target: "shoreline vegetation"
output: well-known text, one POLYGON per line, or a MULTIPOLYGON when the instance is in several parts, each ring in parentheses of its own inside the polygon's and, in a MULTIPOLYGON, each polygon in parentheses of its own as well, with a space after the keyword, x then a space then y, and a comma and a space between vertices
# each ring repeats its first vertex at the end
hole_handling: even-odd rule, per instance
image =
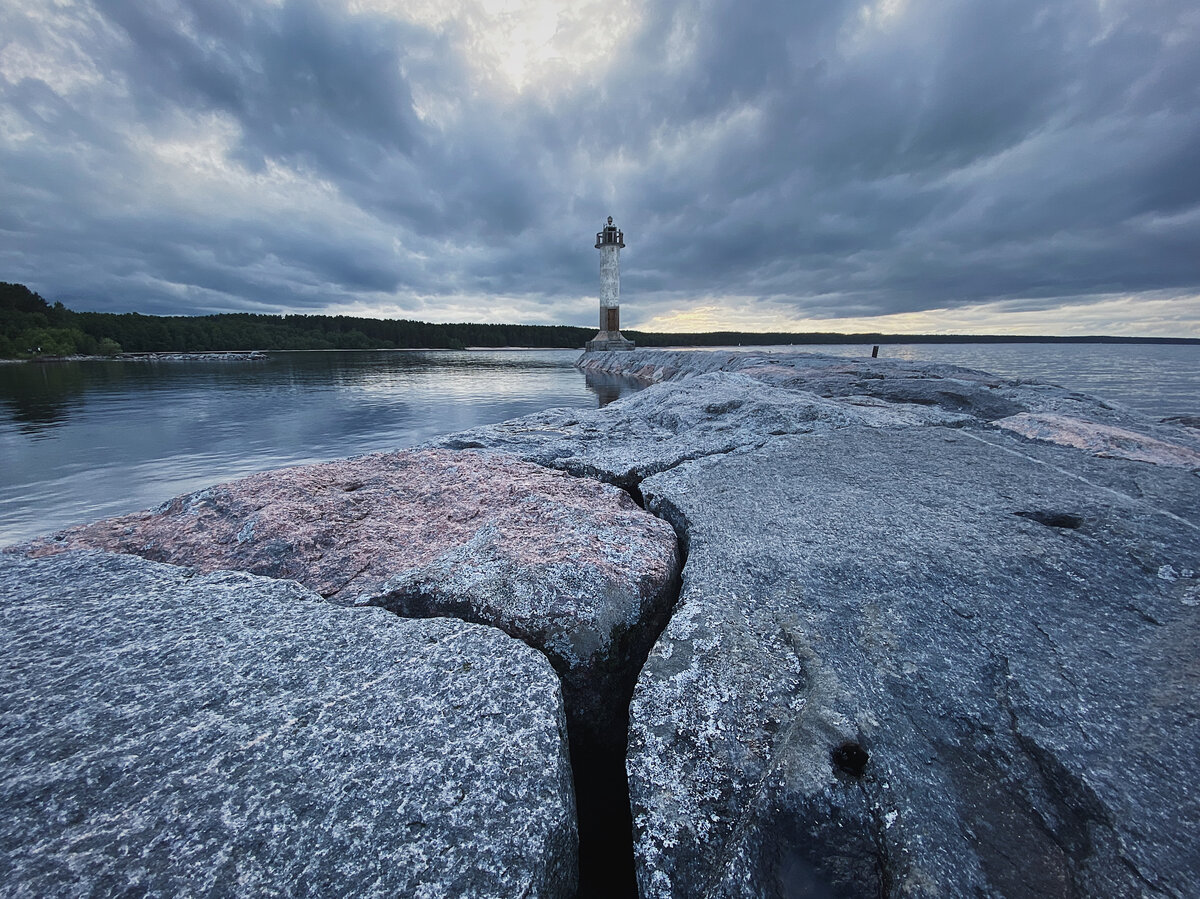
MULTIPOLYGON (((197 316, 159 316, 130 313, 77 312, 56 301, 53 305, 24 285, 0 281, 0 360, 63 361, 97 358, 146 359, 225 356, 241 358, 256 352, 293 350, 386 349, 556 348, 579 349, 594 335, 594 327, 460 323, 440 324, 406 320, 383 320, 346 316, 231 313, 197 316)), ((1173 337, 1059 336, 797 332, 754 332, 722 331, 699 333, 644 332, 630 329, 622 332, 642 348, 854 344, 979 343, 1117 343, 1200 345, 1199 338, 1173 337)))

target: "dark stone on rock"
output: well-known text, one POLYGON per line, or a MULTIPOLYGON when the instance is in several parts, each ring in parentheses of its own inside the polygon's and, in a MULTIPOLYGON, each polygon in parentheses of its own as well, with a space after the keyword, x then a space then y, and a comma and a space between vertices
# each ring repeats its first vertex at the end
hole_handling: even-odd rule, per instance
POLYGON ((402 620, 379 609, 338 608, 294 583, 228 572, 205 575, 128 556, 72 553, 39 560, 0 555, 0 878, 5 896, 126 895, 191 896, 574 896, 576 881, 576 831, 558 679, 542 655, 493 628, 446 620, 402 620))
POLYGON ((1163 422, 1168 423, 1181 425, 1188 428, 1200 430, 1200 415, 1174 415, 1162 419, 1163 422))
POLYGON ((207 571, 231 569, 295 580, 341 603, 381 605, 403 616, 447 616, 496 626, 545 652, 562 676, 570 721, 597 738, 611 739, 625 710, 610 707, 614 690, 633 688, 629 659, 643 657, 664 621, 676 592, 679 563, 675 534, 668 524, 642 511, 624 491, 495 454, 430 450, 381 454, 268 472, 179 497, 158 509, 68 529, 20 548, 35 556, 82 548, 121 552, 207 571))

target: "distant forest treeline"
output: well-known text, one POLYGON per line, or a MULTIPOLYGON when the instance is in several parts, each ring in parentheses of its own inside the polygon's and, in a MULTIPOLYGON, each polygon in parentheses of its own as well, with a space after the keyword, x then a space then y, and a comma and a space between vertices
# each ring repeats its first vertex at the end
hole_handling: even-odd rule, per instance
MULTIPOLYGON (((125 352, 197 352, 247 350, 362 349, 462 349, 469 346, 498 347, 580 348, 595 335, 595 329, 563 326, 503 325, 463 323, 435 324, 406 320, 381 320, 346 316, 294 315, 283 316, 234 313, 200 316, 159 316, 72 311, 59 302, 51 304, 23 285, 0 282, 0 358, 31 358, 76 355, 115 355, 125 352)), ((652 333, 627 330, 622 332, 642 347, 859 343, 863 344, 994 342, 1123 342, 1200 343, 1190 338, 1040 338, 1005 336, 911 335, 767 332, 652 333)))

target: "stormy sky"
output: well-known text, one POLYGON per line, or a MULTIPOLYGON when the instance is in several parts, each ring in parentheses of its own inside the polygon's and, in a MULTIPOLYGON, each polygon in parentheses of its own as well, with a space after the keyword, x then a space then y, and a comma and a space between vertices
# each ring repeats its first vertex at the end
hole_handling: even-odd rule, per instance
POLYGON ((1193 0, 877 0, 650 0, 5 0, 0 6, 0 280, 17 281, 77 309, 183 314, 231 311, 330 312, 429 320, 593 324, 599 283, 594 234, 610 214, 627 234, 622 259, 622 325, 665 330, 757 329, 1200 336, 1200 6, 1193 0))

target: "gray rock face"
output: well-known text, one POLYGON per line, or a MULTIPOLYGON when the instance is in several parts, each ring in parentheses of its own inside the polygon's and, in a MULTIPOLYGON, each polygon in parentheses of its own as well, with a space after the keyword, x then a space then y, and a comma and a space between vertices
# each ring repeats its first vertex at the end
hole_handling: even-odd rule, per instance
POLYGON ((648 508, 673 522, 690 546, 680 603, 642 670, 632 705, 628 760, 639 884, 643 896, 942 895, 1194 895, 1200 892, 1200 859, 1191 837, 1200 823, 1200 736, 1191 710, 1200 680, 1194 649, 1200 593, 1200 481, 1190 460, 1198 447, 1194 430, 1155 422, 1051 385, 1009 381, 955 367, 827 357, 639 351, 584 357, 588 368, 665 382, 593 413, 558 410, 442 439, 443 445, 496 450, 640 489, 648 508))
POLYGON ((917 404, 967 416, 982 424, 1027 413, 1047 413, 1059 419, 1064 416, 1107 426, 1128 427, 1168 442, 1181 443, 1200 452, 1198 434, 1179 418, 1159 423, 1111 406, 1095 398, 1046 383, 1024 379, 1007 379, 983 372, 946 364, 886 359, 855 358, 796 352, 695 352, 663 350, 631 353, 604 353, 584 355, 578 364, 587 372, 631 378, 648 383, 689 380, 711 372, 735 372, 773 386, 808 391, 824 397, 853 401, 866 396, 893 403, 917 404))
MULTIPOLYGON (((1155 422, 1051 385, 1006 380, 951 366, 791 354, 637 352, 588 355, 591 370, 664 382, 598 411, 557 410, 440 439, 440 449, 273 473, 277 483, 196 493, 157 513, 164 541, 135 521, 105 524, 100 536, 128 552, 156 552, 187 534, 196 559, 237 558, 277 576, 300 576, 342 602, 379 601, 403 614, 492 619, 555 657, 580 722, 602 736, 622 733, 612 703, 629 685, 601 677, 593 701, 610 703, 601 727, 569 659, 602 657, 605 633, 625 665, 637 663, 665 607, 662 577, 680 550, 628 497, 587 477, 622 485, 681 533, 688 555, 678 607, 643 666, 630 711, 627 766, 642 897, 1200 895, 1200 788, 1196 637, 1200 605, 1200 434, 1185 421, 1155 422)), ((99 692, 127 646, 140 674, 184 648, 190 672, 199 716, 230 690, 207 672, 233 670, 236 698, 261 661, 212 662, 212 653, 247 649, 262 608, 248 601, 235 627, 172 640, 175 624, 107 622, 105 597, 63 588, 61 602, 108 635, 151 631, 155 665, 139 661, 137 639, 122 636, 111 650, 67 612, 62 640, 41 625, 19 653, 69 657, 63 640, 109 659, 73 682, 70 665, 45 661, 46 681, 23 695, 16 667, 7 668, 16 710, 24 696, 99 692)), ((351 714, 382 732, 393 720, 336 679, 324 653, 310 652, 303 624, 269 628, 298 635, 277 650, 318 679, 313 689, 276 690, 281 674, 265 676, 269 724, 235 745, 258 750, 257 733, 293 733, 314 715, 269 697, 335 695, 314 714, 351 714)), ((276 783, 266 774, 242 777, 239 757, 186 769, 168 783, 221 796, 219 783, 276 783)), ((198 613, 233 575, 163 587, 137 614, 156 616, 160 595, 179 596, 171 614, 198 613)), ((298 775, 264 795, 334 823, 324 793, 298 775)), ((408 857, 459 872, 485 845, 456 853, 438 829, 408 857)), ((447 768, 408 717, 397 724, 433 773, 412 783, 450 782, 447 768)), ((344 857, 387 859, 356 824, 332 831, 344 857)), ((551 749, 519 732, 543 781, 562 768, 560 735, 551 749)), ((386 807, 387 782, 370 814, 403 834, 427 819, 386 807)), ((498 714, 529 722, 489 666, 482 674, 498 714)), ((140 750, 102 757, 108 766, 77 790, 106 789, 124 760, 157 757, 140 750)), ((453 689, 479 697, 461 654, 437 662, 453 689)), ((318 750, 295 735, 261 766, 275 771, 318 750)), ((315 605, 323 615, 385 629, 378 612, 315 605)), ((69 711, 54 705, 42 726, 72 750, 69 711)), ((169 710, 162 726, 202 760, 230 756, 175 734, 169 710)), ((248 811, 230 827, 269 846, 287 826, 262 837, 248 811)), ((481 781, 502 783, 508 755, 479 769, 481 781)), ((502 804, 475 819, 482 831, 512 817, 502 804)), ((12 749, 13 770, 35 770, 33 749, 12 749)), ((465 712, 453 701, 420 712, 445 721, 465 712)), ((436 793, 445 815, 466 804, 455 791, 436 793)), ((463 632, 464 625, 428 621, 390 624, 463 632)), ((302 845, 304 858, 332 859, 315 839, 302 845)), ((63 813, 40 838, 49 841, 74 819, 63 813)), ((43 588, 35 607, 51 606, 60 579, 43 588)), ((504 654, 501 664, 525 691, 524 673, 504 654)), ((34 551, 73 546, 74 530, 34 551)), ((96 843, 96 853, 123 833, 113 824, 96 843)), ((215 871, 228 872, 236 854, 220 850, 215 871)), ((271 644, 257 639, 252 651, 276 660, 271 644)), ((338 770, 325 755, 304 769, 338 770)), ((475 776, 466 749, 449 753, 475 776)), ((199 832, 224 834, 205 817, 199 832)), ((403 690, 427 689, 423 674, 403 690)), ((598 779, 592 792, 620 792, 598 779)))
POLYGON ((0 555, 0 809, 0 878, 5 896, 108 895, 573 896, 576 876, 576 830, 558 680, 542 655, 495 629, 445 620, 402 620, 381 610, 337 608, 294 583, 226 572, 203 576, 129 556, 75 553, 37 560, 0 555))
POLYGON ((545 652, 562 676, 571 724, 599 739, 613 739, 626 710, 612 707, 611 696, 632 689, 631 657, 643 658, 675 598, 679 565, 675 533, 668 524, 644 512, 621 490, 494 454, 428 450, 381 454, 268 472, 177 498, 161 508, 72 528, 20 548, 36 556, 83 548, 129 553, 207 571, 231 569, 296 580, 341 603, 381 605, 406 617, 447 616, 496 626, 545 652))
POLYGON ((853 425, 886 428, 920 427, 935 424, 960 425, 974 420, 969 416, 920 405, 893 403, 862 395, 836 402, 804 390, 779 388, 741 374, 716 372, 646 389, 618 403, 592 411, 556 409, 439 438, 434 446, 498 450, 582 477, 593 477, 634 488, 643 478, 694 459, 716 454, 749 452, 778 435, 828 431, 853 425))
POLYGON ((779 437, 750 454, 709 457, 652 477, 641 484, 648 505, 677 521, 691 540, 679 607, 643 669, 631 710, 629 768, 642 896, 863 895, 1197 895, 1200 859, 1192 834, 1200 823, 1200 736, 1192 710, 1200 678, 1193 645, 1200 620, 1200 480, 1186 471, 1088 456, 1017 439, 1003 432, 933 428, 895 432, 849 428, 830 434, 779 437))

